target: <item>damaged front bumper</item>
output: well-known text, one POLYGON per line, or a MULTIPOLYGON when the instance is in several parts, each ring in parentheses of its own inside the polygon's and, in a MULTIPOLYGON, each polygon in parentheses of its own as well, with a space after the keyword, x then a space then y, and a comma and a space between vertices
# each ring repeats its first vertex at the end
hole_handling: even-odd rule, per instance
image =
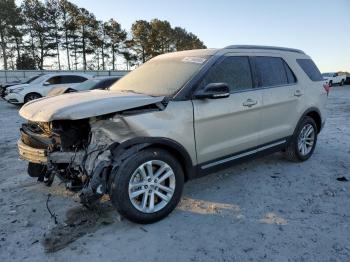
POLYGON ((31 147, 25 144, 20 140, 18 140, 17 144, 20 158, 27 161, 38 164, 47 164, 48 160, 47 154, 47 150, 45 149, 39 149, 31 147))
POLYGON ((20 158, 29 162, 45 165, 52 163, 58 164, 63 163, 71 163, 72 165, 76 165, 80 164, 83 158, 84 152, 80 151, 76 152, 54 152, 48 153, 48 149, 39 149, 31 147, 25 144, 20 140, 18 140, 17 144, 20 158))

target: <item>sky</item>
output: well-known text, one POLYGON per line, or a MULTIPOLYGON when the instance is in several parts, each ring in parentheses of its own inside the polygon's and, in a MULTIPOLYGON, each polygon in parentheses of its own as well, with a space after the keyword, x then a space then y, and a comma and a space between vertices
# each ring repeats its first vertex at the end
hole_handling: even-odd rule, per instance
POLYGON ((214 1, 204 0, 177 0, 173 1, 157 0, 148 1, 144 0, 69 0, 72 2, 93 12, 99 20, 108 20, 113 17, 121 24, 123 28, 129 31, 133 22, 140 19, 149 20, 156 18, 169 21, 173 27, 180 26, 197 35, 207 47, 219 48, 234 44, 264 45, 279 46, 301 49, 311 56, 322 72, 345 71, 350 72, 350 0, 218 0, 214 1))

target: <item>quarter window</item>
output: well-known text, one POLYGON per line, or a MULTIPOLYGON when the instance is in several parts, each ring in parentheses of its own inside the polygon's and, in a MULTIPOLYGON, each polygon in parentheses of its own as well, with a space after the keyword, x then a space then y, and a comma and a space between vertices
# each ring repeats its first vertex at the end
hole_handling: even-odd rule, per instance
POLYGON ((322 81, 323 79, 323 78, 319 70, 315 64, 311 59, 297 59, 297 62, 303 70, 308 76, 312 81, 322 81))
MULTIPOLYGON (((289 83, 288 78, 288 72, 286 72, 286 67, 285 63, 282 58, 276 57, 255 57, 255 67, 258 80, 258 87, 267 87, 274 86, 285 85, 289 83)), ((296 80, 292 78, 293 73, 289 70, 290 77, 292 82, 296 80)))
POLYGON ((200 86, 203 87, 210 83, 224 83, 228 84, 231 92, 234 92, 242 90, 251 89, 252 87, 252 80, 249 59, 248 57, 230 56, 225 58, 219 63, 213 66, 205 76, 201 82, 200 86))

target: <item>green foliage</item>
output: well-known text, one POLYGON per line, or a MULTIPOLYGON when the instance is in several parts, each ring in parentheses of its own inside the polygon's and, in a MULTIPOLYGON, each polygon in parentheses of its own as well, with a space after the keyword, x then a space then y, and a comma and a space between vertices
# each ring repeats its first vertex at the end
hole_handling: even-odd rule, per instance
POLYGON ((17 7, 14 0, 0 0, 0 39, 1 55, 3 59, 4 69, 6 70, 8 66, 7 61, 8 56, 9 56, 8 52, 9 44, 11 44, 14 38, 18 37, 19 34, 16 28, 21 22, 20 15, 20 11, 17 7))
POLYGON ((185 29, 178 27, 172 28, 168 21, 163 21, 156 19, 154 19, 149 22, 143 20, 139 20, 134 23, 131 28, 132 40, 130 47, 134 50, 139 60, 144 62, 151 58, 164 53, 176 51, 181 51, 185 50, 206 48, 202 41, 199 40, 198 37, 191 33, 188 33, 185 29))
POLYGON ((35 70, 37 69, 35 60, 27 54, 22 54, 21 56, 17 58, 16 65, 16 69, 19 70, 35 70))
POLYGON ((126 62, 127 69, 160 54, 175 51, 200 48, 206 48, 202 41, 198 37, 182 28, 178 27, 173 28, 168 21, 154 19, 150 21, 138 20, 132 26, 129 35, 116 20, 112 19, 106 22, 97 20, 93 13, 72 3, 68 0, 23 0, 20 7, 16 6, 15 0, 0 0, 0 56, 3 60, 4 68, 14 68, 16 63, 17 68, 38 68, 42 70, 45 66, 44 62, 49 62, 59 69, 108 69, 117 70, 117 57, 122 57, 126 62))

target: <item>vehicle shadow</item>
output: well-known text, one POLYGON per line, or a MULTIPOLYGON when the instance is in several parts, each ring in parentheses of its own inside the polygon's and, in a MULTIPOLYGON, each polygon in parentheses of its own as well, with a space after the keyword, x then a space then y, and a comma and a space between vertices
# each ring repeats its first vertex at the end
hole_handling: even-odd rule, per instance
MULTIPOLYGON (((186 213, 185 217, 190 216, 189 220, 197 216, 217 216, 240 220, 252 220, 251 222, 255 223, 274 224, 283 225, 287 224, 287 220, 283 219, 273 212, 266 214, 262 217, 256 218, 245 217, 240 206, 231 200, 225 199, 218 199, 219 196, 213 192, 205 197, 197 193, 206 188, 229 185, 235 184, 230 181, 240 175, 245 175, 246 166, 249 165, 258 168, 265 166, 286 163, 278 153, 273 156, 267 156, 256 161, 252 161, 229 168, 199 179, 189 184, 189 190, 185 190, 184 195, 175 211, 168 219, 171 221, 186 213)), ((46 252, 51 253, 59 251, 84 236, 89 235, 107 226, 113 226, 114 230, 121 228, 139 228, 145 231, 148 226, 142 227, 138 225, 121 218, 113 206, 108 197, 104 197, 104 199, 92 209, 88 209, 83 206, 76 206, 66 211, 66 218, 63 223, 59 223, 49 230, 44 236, 41 242, 46 252)), ((57 196, 73 197, 71 194, 66 195, 58 189, 50 192, 57 196)), ((244 187, 244 182, 234 185, 236 187, 244 187)))

